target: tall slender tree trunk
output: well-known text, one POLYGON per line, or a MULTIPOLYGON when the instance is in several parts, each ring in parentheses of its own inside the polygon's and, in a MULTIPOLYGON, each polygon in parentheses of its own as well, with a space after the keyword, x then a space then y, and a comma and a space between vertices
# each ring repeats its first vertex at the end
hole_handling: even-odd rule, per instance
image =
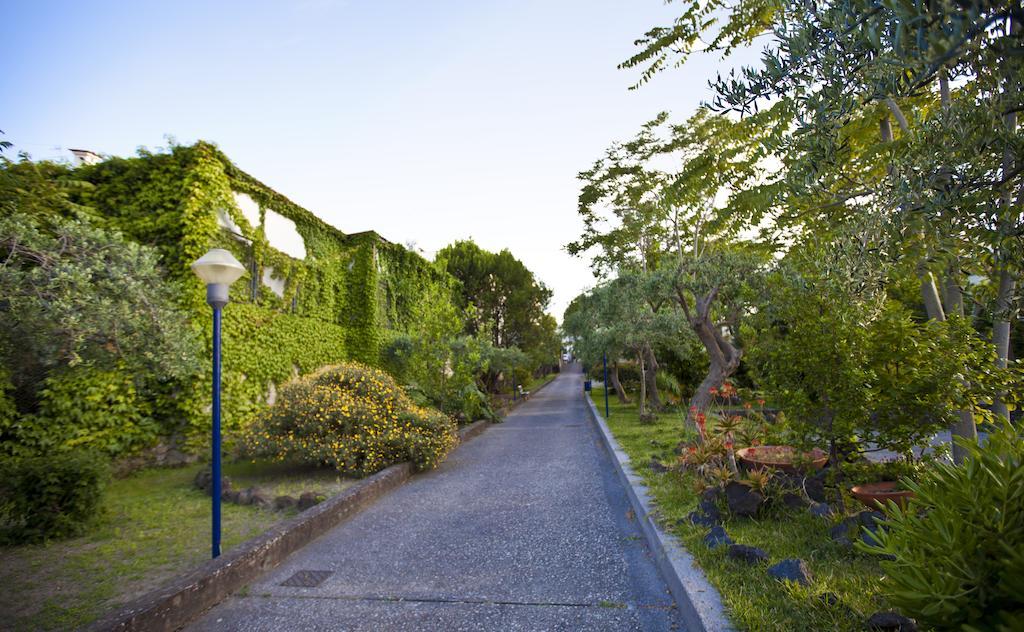
MULTIPOLYGON (((959 265, 955 263, 950 266, 945 283, 945 295, 946 299, 944 312, 945 316, 964 318, 964 308, 962 290, 957 280, 960 276, 959 265)), ((958 411, 959 421, 955 423, 950 433, 955 436, 965 437, 975 442, 977 441, 977 428, 974 417, 973 412, 969 410, 958 411)), ((954 442, 952 449, 954 462, 961 463, 968 455, 966 451, 954 442)))
MULTIPOLYGON (((1012 310, 1012 302, 1017 280, 1010 268, 1010 263, 1006 254, 996 251, 998 285, 992 335, 996 351, 996 367, 1005 369, 1008 363, 1012 310)), ((1013 195, 1009 186, 1004 186, 1001 198, 1002 205, 998 230, 1001 237, 1007 236, 1013 229, 1016 223, 1010 213, 1013 195)), ((1016 160, 1012 147, 1008 146, 1003 149, 1002 176, 1006 179, 1016 166, 1016 160)), ((993 413, 1009 420, 1008 406, 1000 393, 993 402, 993 413)), ((1017 113, 1012 111, 1004 115, 1004 123, 1010 134, 1015 134, 1017 126, 1017 113)), ((1015 35, 1019 34, 1020 24, 1016 18, 1011 18, 1010 32, 1015 35)), ((1011 96, 1018 88, 1010 78, 1006 91, 1011 96)), ((1018 206, 1024 201, 1024 188, 1017 197, 1018 206)))
POLYGON ((657 384, 657 372, 659 367, 652 348, 649 343, 645 343, 642 350, 646 369, 644 377, 646 384, 647 400, 647 404, 649 408, 655 411, 661 410, 662 405, 657 384))
MULTIPOLYGON (((996 367, 1001 368, 1006 368, 1008 364, 1011 323, 1009 316, 1011 312, 1011 302, 1016 283, 1014 277, 1004 266, 999 273, 999 285, 996 306, 996 318, 993 325, 993 341, 996 351, 996 367)), ((1009 411, 1001 393, 993 403, 993 413, 1009 420, 1009 411)))
POLYGON ((642 351, 638 351, 637 356, 641 373, 640 385, 639 408, 639 414, 642 420, 646 416, 647 412, 646 404, 647 402, 646 375, 644 359, 644 355, 642 351))
POLYGON ((616 393, 617 398, 621 404, 626 404, 630 401, 620 381, 619 374, 619 369, 618 360, 612 363, 612 369, 609 375, 610 381, 616 393))

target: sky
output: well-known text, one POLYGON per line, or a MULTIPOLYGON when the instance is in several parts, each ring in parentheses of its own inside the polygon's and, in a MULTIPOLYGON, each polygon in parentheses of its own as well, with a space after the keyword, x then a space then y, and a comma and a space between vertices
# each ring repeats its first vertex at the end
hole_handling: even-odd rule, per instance
POLYGON ((414 243, 428 258, 454 240, 470 238, 493 252, 507 247, 555 292, 549 311, 559 319, 571 299, 595 283, 587 260, 569 256, 563 248, 583 231, 577 211, 578 172, 589 167, 612 141, 630 138, 643 123, 665 109, 682 121, 710 96, 707 81, 734 64, 754 62, 754 53, 745 50, 725 63, 713 56, 700 57, 630 92, 640 73, 615 68, 635 51, 632 42, 652 26, 669 24, 682 7, 657 0, 481 0, 449 1, 293 0, 286 2, 133 2, 8 0, 0 4, 4 35, 0 42, 0 127, 16 149, 39 159, 69 158, 68 148, 87 148, 102 154, 128 156, 140 147, 161 148, 169 138, 186 145, 200 139, 214 142, 242 169, 347 233, 373 229, 394 243, 414 243))

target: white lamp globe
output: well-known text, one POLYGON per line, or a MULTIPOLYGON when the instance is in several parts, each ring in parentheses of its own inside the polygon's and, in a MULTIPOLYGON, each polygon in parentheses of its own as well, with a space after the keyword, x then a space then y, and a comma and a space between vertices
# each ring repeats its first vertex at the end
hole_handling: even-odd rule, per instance
POLYGON ((229 285, 242 276, 246 271, 243 265, 237 261, 231 253, 224 249, 216 248, 209 251, 199 259, 191 264, 191 269, 202 281, 208 285, 218 284, 229 285))

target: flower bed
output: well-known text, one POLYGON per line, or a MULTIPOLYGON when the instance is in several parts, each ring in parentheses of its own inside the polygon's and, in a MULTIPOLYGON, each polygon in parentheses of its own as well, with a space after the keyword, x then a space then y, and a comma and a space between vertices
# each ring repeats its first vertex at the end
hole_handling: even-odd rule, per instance
MULTIPOLYGON (((769 507, 752 519, 740 519, 722 515, 721 525, 732 541, 763 550, 770 561, 749 564, 737 554, 731 557, 727 545, 709 549, 705 539, 710 527, 692 523, 691 514, 700 506, 699 479, 694 472, 673 467, 669 469, 638 467, 657 503, 661 520, 692 554, 710 581, 720 592, 733 622, 739 629, 763 631, 822 630, 863 630, 867 619, 875 612, 889 610, 890 606, 880 588, 881 567, 874 557, 860 552, 830 536, 837 518, 814 516, 807 506, 790 508, 780 502, 769 507), (768 575, 768 567, 785 559, 803 559, 813 579, 809 584, 776 581, 768 575)), ((640 424, 635 406, 612 403, 608 426, 633 462, 639 466, 654 461, 674 466, 676 459, 675 450, 683 430, 683 415, 663 415, 655 424, 640 424)), ((595 402, 603 406, 601 395, 592 393, 595 402)))

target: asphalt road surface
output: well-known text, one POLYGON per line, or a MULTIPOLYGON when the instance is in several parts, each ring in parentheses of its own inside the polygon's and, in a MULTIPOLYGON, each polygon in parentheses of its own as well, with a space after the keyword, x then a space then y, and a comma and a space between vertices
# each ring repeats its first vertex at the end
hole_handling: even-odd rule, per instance
POLYGON ((379 630, 680 630, 677 610, 636 524, 622 488, 588 418, 579 370, 568 370, 506 419, 458 449, 436 470, 418 476, 299 551, 281 565, 213 609, 187 629, 196 631, 379 630))

